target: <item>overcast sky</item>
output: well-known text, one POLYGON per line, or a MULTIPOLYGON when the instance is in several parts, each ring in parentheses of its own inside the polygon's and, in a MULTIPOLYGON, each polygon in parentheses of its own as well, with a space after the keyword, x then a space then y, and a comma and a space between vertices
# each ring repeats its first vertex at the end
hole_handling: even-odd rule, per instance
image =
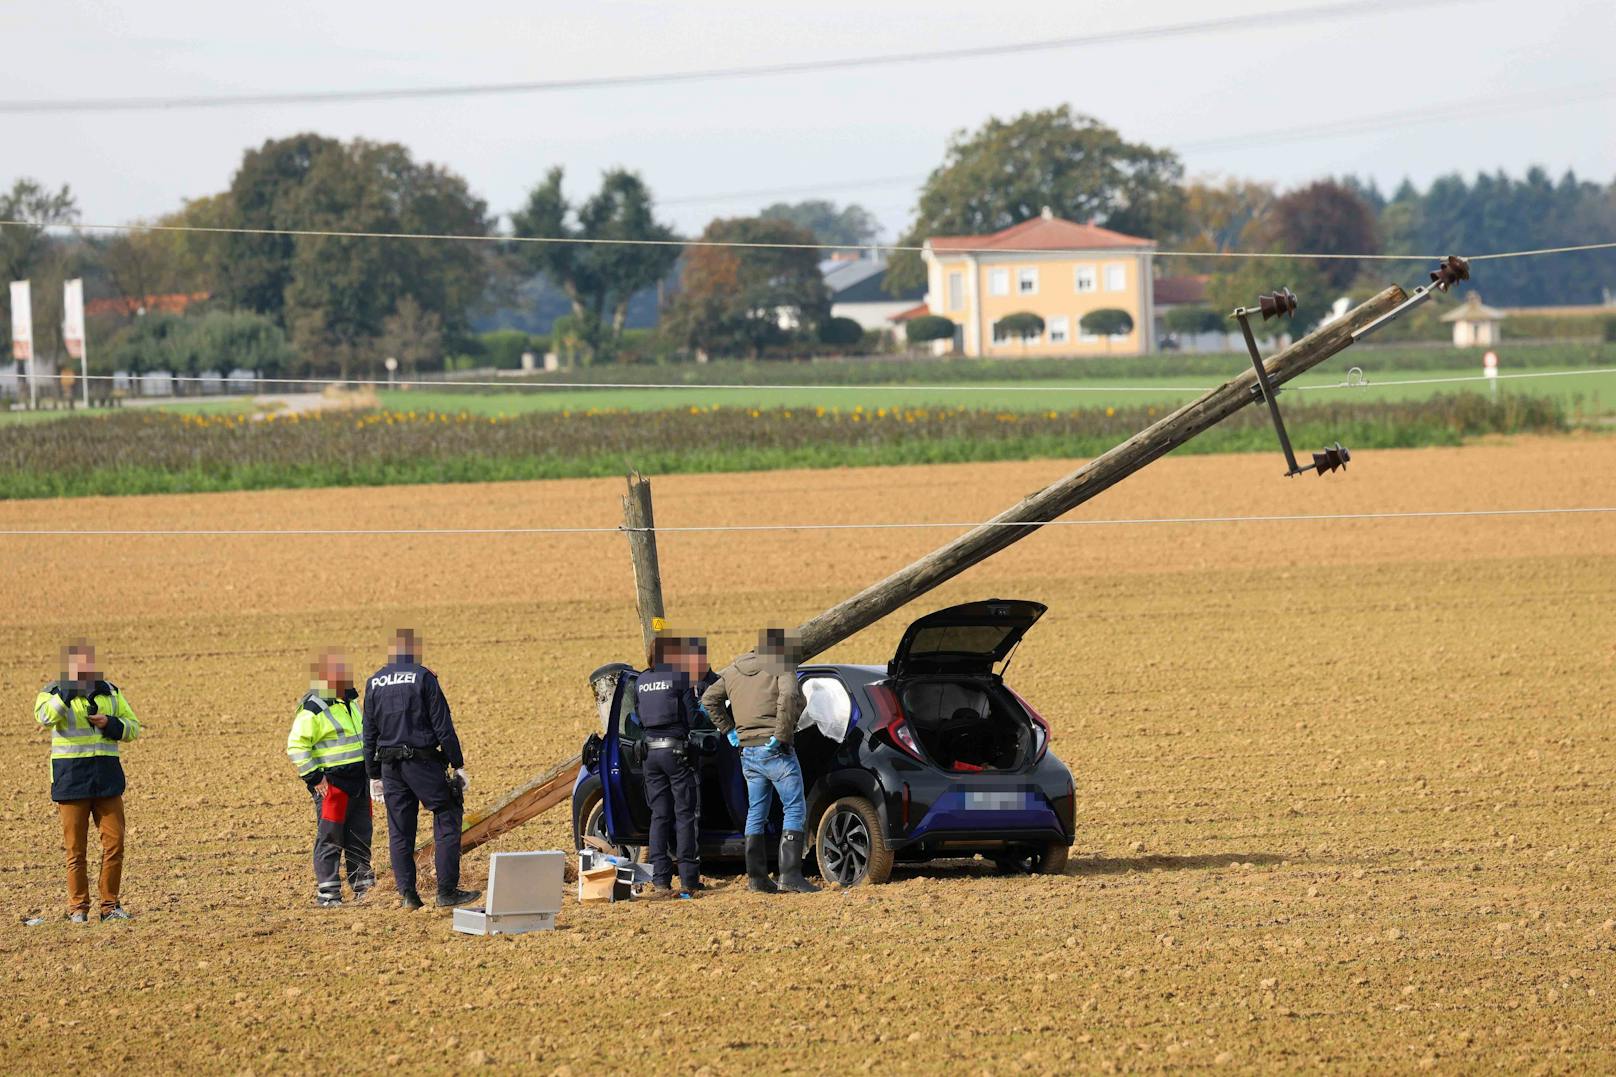
MULTIPOLYGON (((1607 182, 1616 174, 1616 4, 1608 0, 1471 0, 1390 15, 1387 5, 1360 17, 1291 24, 1279 13, 1262 29, 986 58, 662 86, 434 100, 77 114, 0 114, 0 184, 22 174, 76 190, 85 222, 117 223, 160 214, 225 187, 245 148, 302 130, 398 142, 461 173, 498 214, 513 210, 550 165, 565 165, 574 195, 593 187, 602 168, 623 164, 643 173, 672 224, 693 234, 712 216, 753 212, 774 197, 713 198, 762 189, 815 188, 784 196, 856 201, 875 211, 892 237, 908 219, 918 181, 940 161, 949 134, 989 118, 1068 103, 1138 140, 1175 147, 1317 123, 1323 137, 1181 150, 1190 174, 1224 173, 1290 183, 1352 171, 1391 188, 1406 175, 1421 183, 1445 171, 1521 170, 1533 163, 1607 182), (1463 102, 1555 98, 1562 92, 1582 99, 1545 108, 1482 109, 1445 121, 1328 135, 1333 123, 1463 102)), ((1321 0, 1097 2, 830 0, 790 5, 752 0, 431 3, 280 0, 272 4, 11 0, 0 7, 0 102, 96 97, 225 94, 543 80, 760 64, 1038 40, 1317 4, 1321 0)))

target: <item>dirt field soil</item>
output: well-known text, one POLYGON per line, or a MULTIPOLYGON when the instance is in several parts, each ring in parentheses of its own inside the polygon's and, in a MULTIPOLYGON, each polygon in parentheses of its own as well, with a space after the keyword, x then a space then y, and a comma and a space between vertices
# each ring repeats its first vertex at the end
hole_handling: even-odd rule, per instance
MULTIPOLYGON (((1049 528, 931 596, 914 611, 987 595, 1036 598, 1052 607, 1016 659, 1010 680, 1043 711, 1078 782, 1078 838, 1066 876, 998 879, 976 864, 900 870, 891 885, 787 899, 748 895, 729 878, 696 901, 563 908, 557 932, 494 940, 455 936, 437 911, 405 914, 388 898, 333 912, 312 908, 310 806, 281 749, 313 646, 340 641, 365 672, 378 664, 386 625, 416 623, 455 708, 479 805, 573 751, 596 723, 583 677, 638 643, 621 536, 0 538, 0 660, 4 978, 0 1047, 10 1072, 499 1070, 552 1071, 1040 1072, 1173 1066, 1594 1072, 1616 1068, 1616 747, 1616 517, 1541 516, 1049 528), (88 633, 150 732, 127 750, 130 925, 65 925, 59 832, 48 796, 47 748, 27 712, 64 638, 88 633)), ((1588 437, 1360 455, 1345 475, 1284 481, 1278 455, 1173 458, 1094 501, 1077 519, 1616 505, 1616 442, 1588 437)), ((615 525, 620 482, 591 481, 0 504, 0 529, 615 525)), ((674 620, 712 633, 715 656, 728 657, 764 622, 801 620, 945 540, 948 530, 664 535, 662 565, 674 620)), ((659 524, 982 519, 1069 466, 1045 461, 997 465, 657 479, 659 524)), ((492 849, 566 848, 566 812, 555 811, 492 849)), ((899 617, 839 647, 833 657, 882 662, 903 628, 899 617)), ((467 857, 468 882, 481 886, 488 849, 467 857)))

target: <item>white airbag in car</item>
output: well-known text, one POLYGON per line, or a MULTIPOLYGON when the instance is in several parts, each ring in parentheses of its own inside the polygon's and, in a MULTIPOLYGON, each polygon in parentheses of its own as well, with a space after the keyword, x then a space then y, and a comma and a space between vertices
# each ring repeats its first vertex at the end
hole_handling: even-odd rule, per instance
POLYGON ((851 717, 852 703, 846 688, 839 680, 831 677, 814 677, 804 681, 802 687, 805 699, 805 706, 797 726, 798 732, 813 725, 826 737, 837 743, 843 742, 847 734, 851 717))

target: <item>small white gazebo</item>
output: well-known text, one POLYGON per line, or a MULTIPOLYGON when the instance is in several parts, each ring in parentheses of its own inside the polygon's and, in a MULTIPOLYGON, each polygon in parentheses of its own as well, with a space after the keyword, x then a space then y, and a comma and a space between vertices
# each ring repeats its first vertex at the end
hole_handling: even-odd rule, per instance
POLYGON ((1471 291, 1462 305, 1442 316, 1441 321, 1453 324, 1453 342, 1456 347, 1492 346, 1498 344, 1501 338, 1500 323, 1506 315, 1504 311, 1486 306, 1482 303, 1478 293, 1471 291))

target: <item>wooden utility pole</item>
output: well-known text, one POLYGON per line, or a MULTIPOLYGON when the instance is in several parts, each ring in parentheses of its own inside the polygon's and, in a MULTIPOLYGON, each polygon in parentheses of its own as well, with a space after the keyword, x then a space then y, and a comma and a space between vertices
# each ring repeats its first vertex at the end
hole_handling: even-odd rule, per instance
MULTIPOLYGON (((798 627, 803 659, 818 654, 1057 518, 1242 409, 1261 400, 1255 368, 1247 371, 1181 408, 984 524, 798 627)), ((1271 385, 1279 386, 1342 351, 1353 342, 1353 333, 1391 311, 1407 298, 1401 288, 1393 285, 1350 312, 1270 357, 1263 365, 1271 385)), ((647 652, 663 613, 648 481, 632 472, 623 502, 636 578, 637 600, 647 652)), ((461 848, 471 849, 565 799, 581 761, 575 756, 509 795, 488 812, 468 817, 461 848)), ((431 842, 417 846, 417 863, 430 862, 431 842)))
MULTIPOLYGON (((797 629, 803 660, 820 653, 1085 502, 1243 408, 1260 400, 1255 369, 1249 370, 1178 409, 1121 444, 946 545, 804 623, 797 629)), ((1346 314, 1270 357, 1264 365, 1271 384, 1281 385, 1351 345, 1353 332, 1393 309, 1407 297, 1395 284, 1346 314)))
POLYGON ((665 615, 654 526, 654 517, 650 482, 636 470, 627 475, 628 490, 622 500, 623 524, 628 536, 636 590, 636 604, 642 626, 643 648, 649 662, 656 634, 665 627, 665 615))

